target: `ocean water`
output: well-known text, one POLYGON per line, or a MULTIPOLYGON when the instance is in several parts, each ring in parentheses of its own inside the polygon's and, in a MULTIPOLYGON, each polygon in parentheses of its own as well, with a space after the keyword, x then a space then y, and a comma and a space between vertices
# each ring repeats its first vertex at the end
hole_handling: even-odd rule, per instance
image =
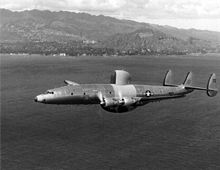
POLYGON ((76 105, 70 106, 38 104, 33 101, 35 96, 51 88, 63 86, 63 80, 67 79, 80 83, 109 83, 111 73, 116 69, 124 69, 131 73, 133 83, 158 85, 162 83, 166 71, 171 68, 174 73, 174 79, 177 84, 182 84, 188 71, 192 71, 194 75, 194 85, 205 87, 209 76, 214 71, 217 75, 217 83, 220 90, 220 57, 207 56, 203 57, 183 56, 140 56, 118 57, 61 57, 30 55, 1 55, 1 168, 5 170, 36 170, 51 170, 82 169, 109 170, 176 169, 220 169, 220 94, 210 99, 205 92, 196 91, 181 99, 176 99, 152 103, 138 108, 133 111, 121 114, 114 114, 102 110, 99 105, 76 105))

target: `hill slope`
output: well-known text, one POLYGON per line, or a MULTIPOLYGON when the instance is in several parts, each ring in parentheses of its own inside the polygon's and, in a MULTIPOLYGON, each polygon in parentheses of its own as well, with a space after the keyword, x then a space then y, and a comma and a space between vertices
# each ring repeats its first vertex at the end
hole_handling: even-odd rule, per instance
MULTIPOLYGON (((91 43, 93 48, 110 48, 114 50, 132 51, 138 51, 138 53, 149 53, 153 51, 155 53, 164 53, 168 54, 172 53, 193 52, 199 52, 204 51, 213 52, 220 51, 220 32, 204 31, 191 29, 187 30, 174 28, 175 27, 162 26, 125 20, 120 20, 102 15, 96 16, 84 13, 65 12, 65 11, 56 12, 35 10, 19 12, 14 12, 4 9, 0 9, 1 20, 0 25, 1 33, 0 31, 1 53, 6 49, 10 51, 12 44, 16 44, 29 43, 33 43, 33 49, 41 44, 38 43, 41 42, 54 42, 59 43, 55 46, 57 53, 60 49, 56 46, 62 46, 63 49, 66 43, 73 42, 81 47, 91 43)), ((41 49, 40 52, 45 51, 41 49)), ((49 47, 46 51, 49 51, 49 47)), ((67 52, 65 50, 61 50, 62 51, 67 52)))

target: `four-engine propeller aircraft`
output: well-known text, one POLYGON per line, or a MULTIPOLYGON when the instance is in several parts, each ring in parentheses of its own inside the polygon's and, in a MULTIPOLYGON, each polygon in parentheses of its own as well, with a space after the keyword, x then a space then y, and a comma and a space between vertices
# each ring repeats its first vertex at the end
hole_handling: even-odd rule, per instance
POLYGON ((216 87, 216 77, 215 73, 211 74, 208 81, 206 88, 192 86, 192 72, 188 73, 183 84, 179 85, 175 85, 172 80, 172 71, 170 70, 167 72, 163 82, 163 86, 142 85, 138 85, 130 84, 131 79, 129 73, 123 70, 115 70, 114 74, 111 77, 111 84, 79 84, 71 81, 65 80, 66 86, 49 90, 48 89, 46 93, 36 96, 35 101, 38 102, 48 104, 100 104, 103 109, 110 112, 120 113, 129 111, 134 109, 139 106, 142 106, 151 102, 169 99, 185 97, 189 93, 195 90, 202 90, 206 91, 207 95, 211 97, 215 96, 219 90, 216 87))

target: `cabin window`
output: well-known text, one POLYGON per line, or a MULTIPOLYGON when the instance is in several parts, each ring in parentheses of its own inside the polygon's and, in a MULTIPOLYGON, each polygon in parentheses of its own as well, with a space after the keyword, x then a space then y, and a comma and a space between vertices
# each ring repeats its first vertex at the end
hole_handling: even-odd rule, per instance
POLYGON ((108 93, 111 94, 111 91, 108 93))
POLYGON ((85 91, 83 94, 86 95, 85 91))
POLYGON ((70 94, 73 95, 73 93, 70 94))

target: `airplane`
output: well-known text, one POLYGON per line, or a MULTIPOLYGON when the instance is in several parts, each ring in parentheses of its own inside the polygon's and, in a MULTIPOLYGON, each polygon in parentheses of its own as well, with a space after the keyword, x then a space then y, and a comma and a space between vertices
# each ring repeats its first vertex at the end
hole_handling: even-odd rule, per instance
POLYGON ((216 84, 216 74, 212 73, 209 78, 206 88, 193 86, 192 83, 192 72, 188 72, 188 73, 183 84, 177 85, 173 83, 173 74, 171 70, 168 70, 163 81, 163 85, 142 85, 130 84, 131 78, 130 74, 126 71, 122 70, 115 70, 111 77, 110 84, 79 84, 68 80, 64 80, 66 85, 62 87, 57 88, 48 90, 43 94, 36 96, 34 100, 37 102, 47 104, 72 104, 99 104, 105 110, 109 112, 117 113, 121 113, 133 110, 139 106, 142 106, 151 102, 169 99, 180 98, 184 97, 195 90, 200 90, 205 91, 210 98, 216 95, 218 91, 216 84))

